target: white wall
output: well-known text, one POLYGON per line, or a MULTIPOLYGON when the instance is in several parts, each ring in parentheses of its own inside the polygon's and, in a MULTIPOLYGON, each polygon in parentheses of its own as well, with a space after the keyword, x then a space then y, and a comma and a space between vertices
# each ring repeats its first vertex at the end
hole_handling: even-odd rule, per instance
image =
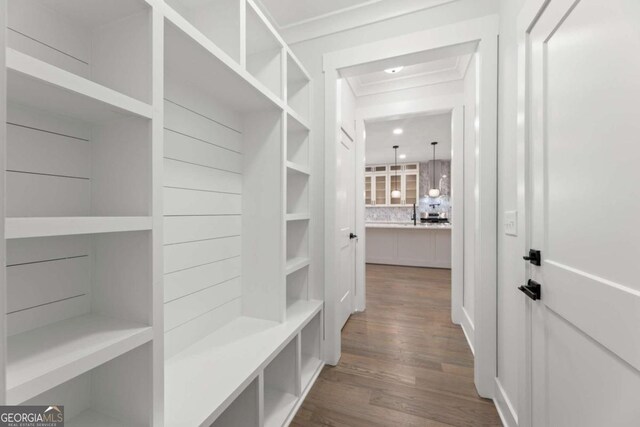
MULTIPOLYGON (((312 188, 311 207, 314 217, 311 243, 318 265, 324 264, 324 191, 324 84, 322 68, 323 55, 326 53, 385 39, 479 17, 498 13, 499 0, 459 0, 455 2, 387 20, 291 45, 291 47, 313 78, 313 139, 311 143, 312 173, 314 177, 312 188)), ((320 267, 313 271, 313 283, 324 283, 324 271, 320 267)))
POLYGON ((500 28, 499 111, 498 184, 498 360, 498 380, 506 398, 516 414, 518 402, 519 345, 524 319, 524 303, 516 288, 518 284, 515 269, 522 260, 516 237, 504 235, 504 211, 516 210, 517 206, 516 170, 517 54, 516 21, 524 0, 500 0, 501 23, 500 28))

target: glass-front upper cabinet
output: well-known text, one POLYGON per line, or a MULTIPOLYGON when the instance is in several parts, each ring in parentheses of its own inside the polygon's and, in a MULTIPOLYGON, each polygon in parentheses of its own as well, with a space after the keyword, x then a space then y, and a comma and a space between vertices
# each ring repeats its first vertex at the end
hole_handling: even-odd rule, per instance
POLYGON ((372 195, 373 194, 373 190, 372 183, 373 177, 371 176, 365 176, 365 202, 366 206, 372 206, 374 203, 372 195))
POLYGON ((387 204, 387 175, 373 175, 374 181, 375 194, 374 205, 379 206, 383 206, 387 204))
POLYGON ((414 203, 418 203, 419 198, 418 177, 418 172, 405 172, 403 175, 403 189, 402 193, 404 197, 403 204, 408 205, 413 205, 414 203))

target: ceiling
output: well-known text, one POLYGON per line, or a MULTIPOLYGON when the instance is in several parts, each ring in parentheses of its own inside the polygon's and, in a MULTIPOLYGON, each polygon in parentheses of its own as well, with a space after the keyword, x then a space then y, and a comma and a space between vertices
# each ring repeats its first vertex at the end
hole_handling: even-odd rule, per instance
POLYGON ((398 163, 411 162, 424 162, 433 159, 433 152, 430 142, 435 141, 439 142, 436 148, 436 159, 451 159, 451 113, 430 115, 416 115, 407 117, 365 122, 366 138, 365 160, 366 164, 386 164, 394 162, 394 154, 393 145, 399 145, 398 154, 406 154, 406 159, 398 159, 398 163), (393 130, 397 128, 403 128, 403 135, 394 135, 393 130))
POLYGON ((401 58, 397 59, 395 67, 402 66, 401 70, 392 74, 380 69, 366 70, 361 74, 345 77, 356 96, 363 96, 436 84, 444 83, 463 79, 469 64, 472 55, 466 52, 465 54, 438 59, 416 64, 409 63, 401 58))
POLYGON ((457 0, 255 0, 256 3, 279 31, 285 40, 290 44, 358 27, 448 3, 457 0))

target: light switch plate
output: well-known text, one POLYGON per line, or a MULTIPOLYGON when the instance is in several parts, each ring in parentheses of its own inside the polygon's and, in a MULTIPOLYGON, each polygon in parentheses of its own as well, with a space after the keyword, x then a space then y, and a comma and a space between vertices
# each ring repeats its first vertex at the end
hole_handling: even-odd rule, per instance
POLYGON ((512 236, 517 236, 517 231, 518 227, 517 220, 517 211, 506 211, 504 215, 504 234, 512 236))

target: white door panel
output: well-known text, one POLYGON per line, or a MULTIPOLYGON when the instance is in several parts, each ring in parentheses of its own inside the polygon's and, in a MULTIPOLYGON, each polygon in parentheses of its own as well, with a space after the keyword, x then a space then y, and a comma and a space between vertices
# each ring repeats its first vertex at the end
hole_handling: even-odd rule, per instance
POLYGON ((353 304, 355 281, 355 240, 350 238, 351 233, 355 233, 355 155, 353 141, 342 131, 338 143, 338 161, 337 168, 339 177, 337 190, 337 214, 338 234, 337 238, 339 255, 339 263, 337 300, 338 308, 337 313, 339 326, 343 327, 353 310, 353 304))
POLYGON ((638 105, 640 98, 640 3, 636 0, 552 0, 530 32, 530 61, 528 65, 531 107, 529 115, 531 183, 531 220, 528 224, 532 248, 542 250, 542 266, 530 266, 530 276, 542 285, 542 298, 532 306, 532 420, 534 426, 640 426, 640 279, 640 228, 636 225, 640 212, 640 124, 638 105))

